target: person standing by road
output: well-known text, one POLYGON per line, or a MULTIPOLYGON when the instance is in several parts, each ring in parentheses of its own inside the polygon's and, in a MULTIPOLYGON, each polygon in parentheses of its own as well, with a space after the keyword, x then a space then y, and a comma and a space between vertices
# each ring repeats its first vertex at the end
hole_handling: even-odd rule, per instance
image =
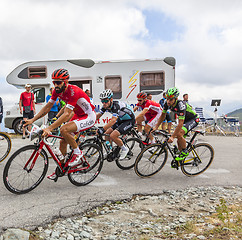
MULTIPOLYGON (((25 87, 26 91, 22 93, 21 93, 19 102, 20 114, 23 114, 23 120, 25 121, 28 119, 32 119, 34 116, 36 112, 35 106, 35 102, 34 95, 31 91, 31 86, 30 84, 26 84, 25 87)), ((26 136, 25 131, 25 127, 23 127, 23 134, 22 139, 25 139, 26 136)), ((31 130, 31 126, 28 127, 29 132, 31 130)))

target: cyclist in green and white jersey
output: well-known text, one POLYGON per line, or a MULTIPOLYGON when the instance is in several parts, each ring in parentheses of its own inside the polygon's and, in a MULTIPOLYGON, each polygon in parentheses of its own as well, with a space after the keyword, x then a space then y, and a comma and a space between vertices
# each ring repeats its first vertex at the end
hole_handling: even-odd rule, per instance
POLYGON ((196 113, 189 104, 188 104, 181 100, 178 100, 179 92, 179 90, 175 87, 168 89, 166 93, 166 98, 167 100, 164 105, 161 117, 159 119, 154 129, 154 130, 158 129, 159 125, 164 121, 166 114, 167 110, 173 111, 178 117, 178 124, 174 132, 169 139, 168 142, 171 143, 174 141, 174 138, 177 138, 177 142, 179 151, 180 151, 180 155, 176 158, 177 161, 184 160, 189 153, 186 147, 186 142, 184 136, 185 135, 194 128, 198 125, 199 119, 198 115, 196 113))

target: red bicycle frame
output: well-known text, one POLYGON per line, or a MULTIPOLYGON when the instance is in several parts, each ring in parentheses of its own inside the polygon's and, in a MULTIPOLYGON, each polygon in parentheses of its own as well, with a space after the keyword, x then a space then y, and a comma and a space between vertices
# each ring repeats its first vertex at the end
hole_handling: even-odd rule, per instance
MULTIPOLYGON (((65 162, 64 167, 59 160, 53 152, 49 144, 43 139, 39 142, 38 147, 34 152, 33 152, 28 160, 25 165, 24 168, 27 172, 30 172, 33 168, 36 162, 36 161, 40 154, 44 146, 45 146, 48 151, 53 159, 56 163, 59 168, 61 169, 62 173, 65 173, 67 169, 69 174, 70 173, 71 173, 79 171, 86 170, 90 167, 89 163, 87 162, 85 156, 83 156, 84 160, 78 165, 82 165, 85 160, 86 164, 85 167, 76 168, 76 165, 73 170, 72 168, 68 167, 68 163, 71 158, 73 154, 73 151, 69 159, 65 162), (30 163, 32 163, 31 164, 28 170, 27 168, 30 163)), ((63 137, 54 135, 50 135, 47 137, 52 137, 61 139, 65 139, 63 137)), ((44 163, 47 164, 47 162, 44 163)))

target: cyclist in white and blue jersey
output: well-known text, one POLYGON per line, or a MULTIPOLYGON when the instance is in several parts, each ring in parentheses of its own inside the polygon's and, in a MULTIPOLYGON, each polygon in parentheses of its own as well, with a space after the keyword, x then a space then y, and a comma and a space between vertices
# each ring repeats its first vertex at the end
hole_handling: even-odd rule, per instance
POLYGON ((101 103, 102 101, 103 106, 100 111, 95 118, 99 119, 105 112, 109 112, 113 115, 112 116, 111 120, 104 126, 98 130, 101 134, 105 133, 106 134, 110 134, 110 139, 116 143, 121 149, 120 155, 120 159, 124 159, 126 156, 129 150, 123 143, 123 141, 118 137, 122 134, 126 134, 127 133, 134 127, 135 123, 135 117, 134 113, 132 109, 127 103, 119 101, 114 101, 113 98, 113 94, 112 90, 108 89, 103 91, 100 95, 101 103))

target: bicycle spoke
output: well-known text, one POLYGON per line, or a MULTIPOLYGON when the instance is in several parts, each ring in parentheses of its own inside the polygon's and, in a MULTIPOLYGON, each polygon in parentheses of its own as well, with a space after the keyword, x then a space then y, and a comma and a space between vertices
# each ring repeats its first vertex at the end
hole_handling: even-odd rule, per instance
POLYGON ((213 159, 214 155, 214 151, 212 147, 208 144, 204 143, 205 144, 201 143, 194 146, 192 150, 190 150, 189 154, 186 158, 181 166, 181 169, 184 174, 188 176, 193 176, 198 175, 206 170, 210 165, 213 159))

